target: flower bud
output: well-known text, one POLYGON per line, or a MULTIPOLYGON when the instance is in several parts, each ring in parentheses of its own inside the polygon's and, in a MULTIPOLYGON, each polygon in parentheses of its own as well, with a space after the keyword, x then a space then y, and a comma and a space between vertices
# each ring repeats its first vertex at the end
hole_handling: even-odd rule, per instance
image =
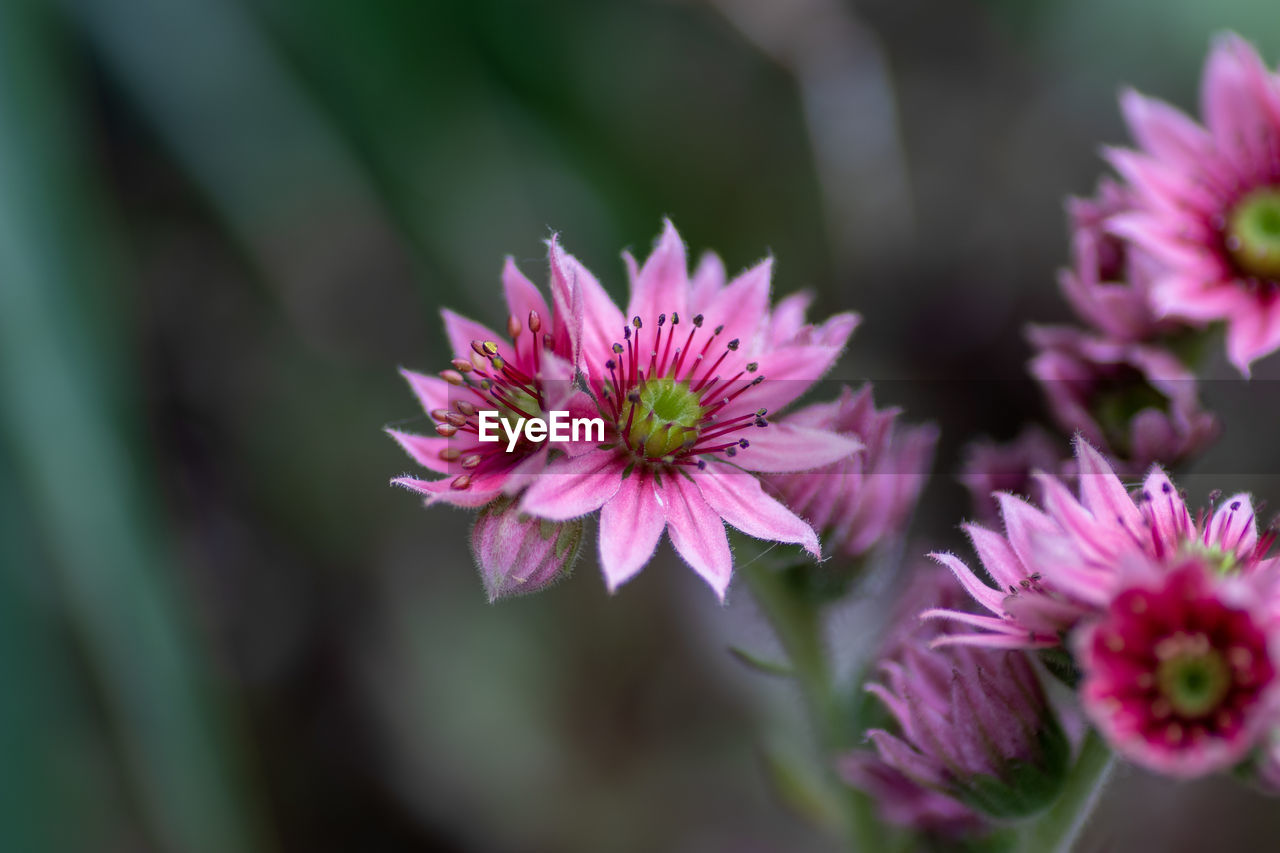
POLYGON ((815 404, 788 416, 781 422, 802 427, 827 429, 856 438, 864 445, 864 449, 832 464, 811 470, 768 476, 768 485, 788 507, 811 523, 819 532, 826 552, 858 558, 880 543, 895 539, 902 534, 929 473, 938 431, 933 425, 904 426, 897 422, 899 409, 876 409, 869 383, 855 393, 846 386, 835 401, 815 404))
POLYGON ((579 554, 584 527, 582 518, 559 523, 519 513, 515 500, 500 496, 482 507, 476 518, 471 538, 472 549, 489 601, 531 593, 552 585, 570 574, 579 554))
POLYGON ((866 689, 882 701, 896 724, 894 733, 882 728, 867 732, 881 759, 920 786, 949 796, 975 811, 1000 820, 1027 816, 1047 806, 1056 797, 1070 764, 1071 747, 1026 653, 955 645, 932 650, 929 643, 936 630, 923 625, 880 666, 885 682, 869 684, 866 689))
POLYGON ((1028 368, 1041 387, 1057 425, 1065 432, 1079 432, 1087 441, 1117 459, 1123 470, 1138 474, 1157 461, 1170 466, 1204 451, 1220 432, 1216 416, 1200 407, 1196 378, 1170 351, 1154 345, 1121 343, 1093 336, 1081 330, 1061 327, 1030 327, 1028 338, 1037 351, 1028 368))

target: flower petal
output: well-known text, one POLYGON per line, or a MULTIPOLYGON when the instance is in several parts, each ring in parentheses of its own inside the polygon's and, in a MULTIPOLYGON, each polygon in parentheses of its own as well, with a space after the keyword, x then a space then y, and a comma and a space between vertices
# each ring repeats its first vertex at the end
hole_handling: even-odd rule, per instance
POLYGON ((557 459, 548 466, 537 480, 529 486, 522 499, 521 508, 524 512, 548 519, 562 521, 582 516, 599 508, 613 497, 621 485, 624 466, 615 452, 598 450, 580 456, 557 459))
POLYGON ((631 296, 628 306, 627 319, 639 316, 645 324, 656 323, 659 315, 677 313, 686 316, 689 287, 687 261, 684 244, 671 221, 667 219, 657 245, 633 279, 631 296))
POLYGON ((551 313, 540 291, 516 266, 513 258, 508 256, 505 261, 502 276, 505 300, 510 313, 526 328, 530 312, 536 312, 541 322, 549 328, 552 321, 551 313))
POLYGON ((863 449, 863 443, 855 437, 838 434, 829 430, 811 428, 783 422, 771 422, 766 427, 745 433, 750 446, 736 454, 735 462, 745 469, 758 472, 777 473, 816 469, 846 458, 863 449))
POLYGON ((511 359, 511 349, 509 341, 483 325, 460 315, 448 309, 442 309, 441 312, 451 347, 455 355, 468 360, 473 352, 471 345, 472 341, 492 342, 497 344, 499 353, 505 358, 511 359))
POLYGON ((1139 531, 1143 522, 1141 515, 1133 501, 1106 459, 1086 441, 1078 437, 1075 442, 1078 463, 1081 500, 1085 507, 1099 520, 1116 520, 1126 529, 1139 531))
POLYGON ((430 414, 434 409, 451 409, 451 396, 449 383, 438 377, 421 374, 416 372, 401 368, 400 373, 409 384, 425 413, 430 414))
POLYGON ((666 522, 664 511, 655 494, 652 474, 638 470, 622 481, 615 495, 601 508, 599 543, 601 565, 608 589, 611 593, 637 573, 652 557, 666 522))
POLYGON ((769 297, 773 262, 771 257, 766 259, 737 276, 716 294, 704 310, 707 322, 712 325, 723 325, 722 340, 740 339, 750 345, 754 342, 768 315, 769 297))
POLYGON ((697 486, 679 474, 666 476, 656 492, 664 504, 668 534, 678 553, 712 588, 722 602, 732 574, 732 558, 722 519, 702 496, 697 486))
POLYGON ((1207 544, 1219 546, 1224 552, 1234 552, 1240 558, 1252 553, 1258 541, 1256 518, 1250 495, 1246 493, 1239 493, 1226 499, 1216 509, 1210 522, 1207 537, 1207 544))
POLYGON ((733 527, 758 539, 800 544, 816 558, 822 556, 819 541, 813 528, 781 503, 765 493, 760 482, 756 477, 725 464, 711 463, 695 475, 700 492, 712 509, 733 527))
POLYGON ((714 252, 705 252, 690 279, 690 291, 687 302, 687 309, 691 316, 703 312, 714 297, 725 285, 726 278, 725 269, 722 261, 714 252))
POLYGON ((450 463, 440 458, 440 452, 449 448, 449 439, 441 437, 428 437, 389 429, 384 430, 420 465, 434 472, 444 474, 450 473, 450 463))

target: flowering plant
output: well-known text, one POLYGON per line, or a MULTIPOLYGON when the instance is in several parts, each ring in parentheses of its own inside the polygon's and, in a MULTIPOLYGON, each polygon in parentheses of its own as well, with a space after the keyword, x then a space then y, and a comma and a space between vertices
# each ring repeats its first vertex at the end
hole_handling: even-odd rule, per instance
POLYGON ((548 241, 549 299, 509 261, 501 274, 509 315, 504 336, 445 310, 443 319, 455 359, 438 377, 404 371, 436 434, 389 431, 414 461, 440 477, 394 479, 427 500, 477 510, 472 546, 490 600, 542 589, 566 575, 593 520, 605 587, 614 594, 653 560, 663 536, 720 601, 744 585, 775 629, 787 662, 777 665, 740 650, 741 661, 794 678, 811 705, 823 769, 811 801, 864 849, 880 849, 903 831, 945 846, 992 839, 1028 850, 1067 850, 1119 758, 1175 779, 1235 771, 1273 788, 1280 771, 1280 558, 1250 494, 1214 495, 1194 514, 1169 472, 1204 453, 1223 428, 1199 400, 1197 352, 1215 323, 1225 329, 1225 357, 1242 374, 1280 346, 1280 80, 1238 36, 1217 41, 1205 68, 1201 125, 1171 107, 1129 91, 1120 102, 1139 149, 1106 154, 1122 180, 1103 179, 1095 199, 1070 201, 1071 263, 1059 283, 1083 326, 1031 326, 1029 372, 1042 387, 1058 436, 1032 424, 1008 445, 980 438, 969 445, 960 481, 972 492, 976 521, 962 524, 970 549, 932 551, 946 571, 902 560, 909 523, 925 486, 938 436, 934 426, 902 424, 900 410, 876 408, 870 382, 796 409, 794 404, 834 368, 861 318, 848 312, 810 323, 805 293, 774 300, 772 257, 731 278, 711 253, 690 272, 684 241, 669 221, 643 264, 623 253, 630 286, 625 311, 555 234, 548 241), (853 685, 836 679, 829 652, 844 641, 826 621, 843 600, 871 595, 885 574, 902 577, 899 609, 874 649, 841 648, 860 663, 853 685), (582 435, 554 430, 560 414, 598 427, 582 435), (494 445, 485 430, 498 423, 510 439, 494 445))

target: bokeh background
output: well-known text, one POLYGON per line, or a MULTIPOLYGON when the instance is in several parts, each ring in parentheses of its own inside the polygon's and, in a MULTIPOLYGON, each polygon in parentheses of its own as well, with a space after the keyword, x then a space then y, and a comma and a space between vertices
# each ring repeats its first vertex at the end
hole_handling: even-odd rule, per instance
MULTIPOLYGON (((954 479, 958 446, 979 432, 1007 439, 1042 407, 1024 372, 1024 323, 1066 319, 1053 271, 1067 259, 1062 197, 1092 190, 1100 144, 1125 140, 1113 96, 1123 81, 1191 108, 1210 34, 1231 26, 1280 58, 1280 21, 1270 0, 1055 0, 727 0, 671 2, 443 0, 2 0, 0 21, 0 849, 15 851, 827 851, 832 844, 774 796, 758 745, 799 720, 785 687, 741 670, 724 651, 731 642, 768 649, 768 632, 738 589, 724 608, 669 552, 611 599, 589 554, 572 580, 538 597, 487 606, 466 550, 467 515, 444 508, 428 511, 386 481, 410 467, 382 426, 427 427, 395 368, 440 369, 448 357, 435 311, 442 303, 498 326, 498 272, 506 253, 540 281, 551 229, 619 294, 622 246, 644 252, 669 214, 695 252, 714 247, 734 270, 774 252, 777 290, 814 289, 820 313, 853 307, 866 317, 839 375, 880 380, 880 400, 941 424, 944 443, 914 533, 920 543, 950 545, 966 503, 954 479)), ((1280 830, 1277 806, 1223 782, 1178 785, 1123 771, 1081 849, 1243 850, 1280 830)), ((1280 501, 1274 422, 1234 390, 1226 446, 1200 464, 1220 488, 1248 485, 1280 501)), ((858 637, 857 607, 837 620, 837 634, 858 637)))

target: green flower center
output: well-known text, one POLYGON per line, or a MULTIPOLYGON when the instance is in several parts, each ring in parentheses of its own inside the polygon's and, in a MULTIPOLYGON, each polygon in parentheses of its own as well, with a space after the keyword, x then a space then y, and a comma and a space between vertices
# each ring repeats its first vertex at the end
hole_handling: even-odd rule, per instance
POLYGON ((668 378, 646 380, 637 391, 632 392, 620 416, 619 431, 625 433, 627 445, 637 454, 653 459, 661 459, 672 455, 683 448, 690 447, 697 441, 705 409, 699 404, 699 398, 686 381, 678 381, 668 378))
POLYGON ((1228 575, 1236 573, 1241 567, 1239 559, 1234 550, 1224 548, 1217 543, 1207 546, 1197 541, 1189 543, 1182 549, 1182 553, 1200 560, 1220 575, 1228 575))
POLYGON ((1203 633, 1189 634, 1180 633, 1157 642, 1155 650, 1159 662, 1156 671, 1156 683, 1160 692, 1176 714, 1183 718, 1196 718, 1208 716, 1219 707, 1232 685, 1231 671, 1222 654, 1211 646, 1208 638, 1203 633))
POLYGON ((1273 279, 1280 278, 1280 187, 1267 187, 1248 194, 1232 209, 1227 220, 1226 247, 1232 258, 1241 271, 1248 276, 1273 279))

